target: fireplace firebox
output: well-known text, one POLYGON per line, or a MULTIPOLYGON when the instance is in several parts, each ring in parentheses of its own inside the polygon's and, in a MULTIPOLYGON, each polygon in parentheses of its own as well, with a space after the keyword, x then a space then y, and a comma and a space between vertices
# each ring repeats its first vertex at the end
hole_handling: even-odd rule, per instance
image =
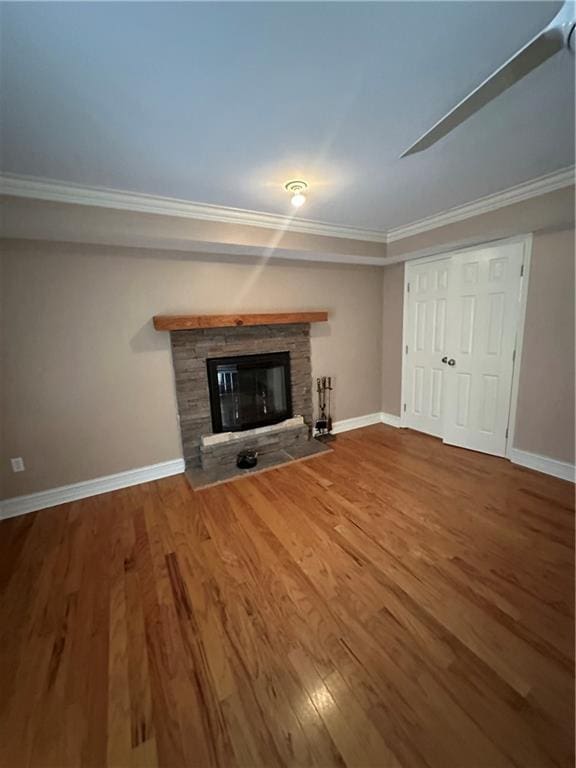
POLYGON ((293 416, 292 409, 290 365, 290 356, 288 352, 275 353, 207 359, 207 366, 212 422, 214 433, 240 431, 277 423, 293 416))

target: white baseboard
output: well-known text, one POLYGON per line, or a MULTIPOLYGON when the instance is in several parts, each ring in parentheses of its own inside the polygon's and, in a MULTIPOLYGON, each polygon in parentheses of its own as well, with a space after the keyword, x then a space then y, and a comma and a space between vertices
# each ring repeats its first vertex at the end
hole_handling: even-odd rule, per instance
MULTIPOLYGON (((163 478, 184 472, 185 464, 183 458, 165 462, 123 472, 23 496, 16 497, 0 501, 0 520, 59 505, 65 503, 163 478)), ((383 419, 384 416, 393 420, 399 418, 377 412, 363 416, 335 422, 333 430, 335 434, 379 423, 393 423, 383 419)))
POLYGON ((401 417, 397 415, 381 412, 380 416, 381 418, 381 422, 385 424, 393 427, 400 428, 401 426, 401 417))
POLYGON ((379 423, 381 422, 381 415, 379 412, 360 416, 334 422, 332 433, 337 434, 364 427, 379 423))
POLYGON ((508 458, 514 463, 530 469, 538 471, 574 483, 576 470, 575 465, 518 449, 510 449, 508 458))
POLYGON ((363 416, 351 418, 335 422, 333 426, 333 433, 336 434, 376 424, 383 423, 395 427, 400 427, 400 417, 394 415, 381 412, 369 414, 363 416))
MULTIPOLYGON (((514 463, 570 482, 575 482, 576 472, 575 465, 532 453, 513 448, 507 457, 514 463)), ((401 428, 401 416, 381 412, 334 422, 333 434, 336 434, 380 423, 397 428, 401 428)))
MULTIPOLYGON (((185 466, 183 458, 160 463, 53 489, 0 501, 0 519, 9 518, 72 501, 160 479, 184 472, 185 466)), ((576 469, 574 465, 517 449, 511 449, 508 459, 514 463, 562 479, 575 482, 576 469)), ((335 422, 333 431, 336 434, 380 423, 395 427, 400 427, 400 416, 378 412, 335 422)))
POLYGON ((185 464, 183 459, 176 459, 115 474, 31 494, 0 501, 0 519, 12 517, 54 506, 64 503, 112 491, 178 474, 184 472, 185 464))

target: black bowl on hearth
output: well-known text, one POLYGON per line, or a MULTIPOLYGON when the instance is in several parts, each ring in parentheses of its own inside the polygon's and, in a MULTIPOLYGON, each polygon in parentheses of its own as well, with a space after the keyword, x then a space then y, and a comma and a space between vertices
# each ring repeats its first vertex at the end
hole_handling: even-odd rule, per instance
POLYGON ((258 460, 258 456, 257 451, 253 450, 244 450, 238 453, 236 464, 238 468, 243 469, 249 469, 254 468, 257 464, 258 460))

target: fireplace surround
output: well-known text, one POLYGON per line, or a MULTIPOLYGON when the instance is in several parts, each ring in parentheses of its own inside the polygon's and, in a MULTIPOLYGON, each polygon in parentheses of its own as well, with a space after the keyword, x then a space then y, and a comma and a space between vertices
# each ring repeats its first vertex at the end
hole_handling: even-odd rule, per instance
POLYGON ((311 375, 309 325, 288 325, 203 329, 171 332, 171 341, 183 452, 187 467, 201 466, 201 453, 200 448, 202 436, 214 434, 209 386, 207 360, 255 354, 260 355, 282 351, 290 354, 290 376, 292 408, 294 414, 303 416, 305 423, 312 427, 312 386, 311 375))
POLYGON ((258 470, 299 458, 305 458, 327 449, 311 438, 313 416, 310 344, 310 323, 328 319, 325 312, 228 316, 156 316, 153 321, 157 330, 169 330, 170 334, 180 429, 187 476, 195 489, 253 471, 236 468, 236 457, 240 450, 256 450, 259 455, 258 470), (244 408, 238 408, 239 386, 244 390, 244 408), (223 411, 220 394, 229 395, 223 411), (212 404, 210 399, 211 380, 213 391, 212 404))

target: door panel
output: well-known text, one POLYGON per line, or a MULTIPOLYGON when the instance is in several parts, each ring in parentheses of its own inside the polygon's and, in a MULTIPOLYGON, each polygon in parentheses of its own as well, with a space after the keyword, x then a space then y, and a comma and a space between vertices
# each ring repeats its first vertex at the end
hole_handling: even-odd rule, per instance
POLYGON ((468 427, 469 421, 470 400, 471 378, 469 374, 458 373, 456 376, 456 421, 457 426, 465 428, 468 427))
POLYGON ((446 366, 440 361, 446 353, 446 340, 448 309, 447 301, 450 277, 450 257, 433 262, 406 264, 406 273, 410 291, 407 295, 407 349, 406 353, 405 401, 404 425, 440 437, 443 433, 443 419, 446 366))
POLYGON ((436 353, 442 353, 445 345, 446 315, 446 299, 435 299, 434 304, 433 342, 433 351, 436 353))
POLYGON ((431 406, 430 413, 433 418, 439 419, 442 414, 442 371, 433 368, 431 372, 432 380, 431 385, 432 389, 431 394, 431 406))
POLYGON ((423 366, 414 366, 414 379, 413 412, 416 415, 420 416, 422 413, 423 391, 425 374, 423 366))
POLYGON ((461 355, 470 355, 472 352, 472 343, 474 332, 476 301, 475 296, 464 296, 459 299, 461 308, 460 316, 461 320, 460 331, 460 342, 458 350, 461 355))
POLYGON ((515 348, 519 306, 521 265, 523 260, 523 245, 516 243, 454 255, 448 297, 447 328, 447 343, 448 357, 454 359, 454 365, 449 367, 446 378, 444 437, 445 442, 497 455, 505 455, 513 366, 513 353, 515 348))

